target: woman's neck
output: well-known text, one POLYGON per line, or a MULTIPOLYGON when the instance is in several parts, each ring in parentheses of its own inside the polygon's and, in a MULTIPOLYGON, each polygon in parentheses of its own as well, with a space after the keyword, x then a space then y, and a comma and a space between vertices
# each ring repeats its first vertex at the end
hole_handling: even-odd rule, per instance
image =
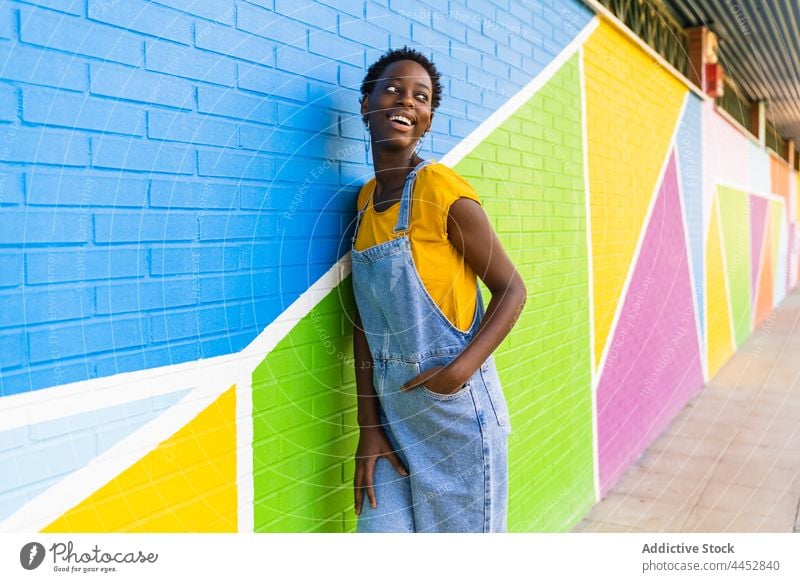
POLYGON ((423 160, 413 150, 387 151, 385 150, 373 149, 373 167, 376 181, 377 191, 391 191, 401 187, 410 171, 423 160))

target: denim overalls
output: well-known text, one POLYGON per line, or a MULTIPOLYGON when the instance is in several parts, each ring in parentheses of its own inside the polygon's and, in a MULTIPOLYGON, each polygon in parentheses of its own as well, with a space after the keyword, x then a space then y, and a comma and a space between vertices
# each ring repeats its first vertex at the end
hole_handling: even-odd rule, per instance
POLYGON ((372 196, 358 213, 351 249, 353 289, 374 365, 373 382, 379 401, 380 420, 395 451, 411 475, 403 478, 384 457, 377 460, 374 479, 377 508, 372 510, 366 495, 357 525, 358 532, 501 532, 506 530, 507 496, 507 439, 511 429, 508 411, 493 359, 489 357, 460 390, 450 395, 440 395, 423 386, 401 393, 401 385, 427 369, 448 363, 462 351, 477 331, 485 310, 479 290, 474 319, 470 329, 464 332, 455 327, 435 304, 421 281, 413 261, 408 230, 413 186, 418 172, 431 161, 423 161, 407 176, 400 203, 398 222, 393 230, 401 236, 361 251, 355 250, 355 240, 362 215, 372 196))

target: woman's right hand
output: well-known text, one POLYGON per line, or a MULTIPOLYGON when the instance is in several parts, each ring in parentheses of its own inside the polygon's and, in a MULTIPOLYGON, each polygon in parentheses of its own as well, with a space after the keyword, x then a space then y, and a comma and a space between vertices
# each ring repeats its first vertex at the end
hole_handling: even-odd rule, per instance
POLYGON ((381 426, 361 427, 358 445, 355 457, 356 462, 354 480, 355 508, 355 514, 360 515, 362 509, 364 489, 365 490, 372 509, 377 507, 377 502, 374 490, 374 473, 377 460, 382 457, 388 460, 403 477, 409 474, 393 450, 384 430, 381 426))

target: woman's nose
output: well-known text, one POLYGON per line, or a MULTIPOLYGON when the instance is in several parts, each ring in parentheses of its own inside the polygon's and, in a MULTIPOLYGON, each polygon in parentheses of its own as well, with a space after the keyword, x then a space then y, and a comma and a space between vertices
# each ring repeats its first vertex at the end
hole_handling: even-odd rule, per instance
POLYGON ((414 102, 411 93, 399 93, 398 96, 397 103, 406 106, 413 106, 414 102))

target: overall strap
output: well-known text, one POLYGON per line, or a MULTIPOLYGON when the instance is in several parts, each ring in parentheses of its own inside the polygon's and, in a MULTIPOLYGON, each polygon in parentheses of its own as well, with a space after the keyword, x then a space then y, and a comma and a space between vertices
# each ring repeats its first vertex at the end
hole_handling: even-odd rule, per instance
POLYGON ((376 185, 374 185, 372 191, 366 200, 363 206, 358 210, 354 230, 353 235, 351 241, 351 245, 354 247, 361 219, 374 194, 376 185))
POLYGON ((433 160, 423 160, 408 174, 405 181, 401 199, 398 220, 393 230, 394 233, 402 232, 404 233, 408 230, 410 215, 411 202, 413 186, 415 182, 418 172, 425 166, 433 162, 433 160))

